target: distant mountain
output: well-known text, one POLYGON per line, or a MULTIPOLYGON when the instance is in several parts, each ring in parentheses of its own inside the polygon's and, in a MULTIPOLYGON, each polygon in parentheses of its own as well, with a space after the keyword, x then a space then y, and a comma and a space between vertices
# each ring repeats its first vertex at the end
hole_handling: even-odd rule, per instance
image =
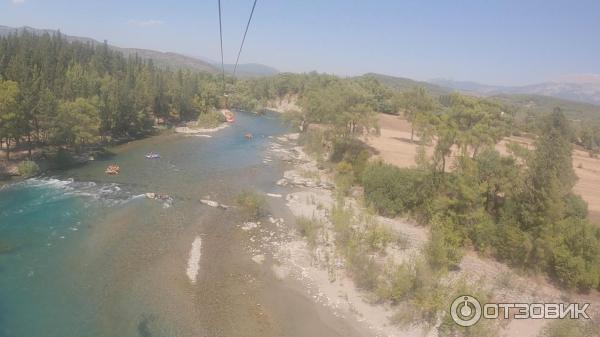
MULTIPOLYGON (((265 65, 257 63, 242 63, 244 64, 239 64, 236 73, 236 77, 246 78, 253 77, 259 77, 272 76, 281 72, 278 69, 265 65)), ((200 59, 211 64, 220 70, 221 70, 221 65, 220 61, 216 61, 211 59, 200 56, 196 57, 200 59)), ((233 72, 235 64, 224 64, 225 72, 230 74, 234 73, 233 72)))
POLYGON ((600 106, 589 103, 558 97, 546 96, 538 94, 522 94, 513 88, 506 87, 485 85, 474 82, 460 82, 445 80, 436 80, 435 83, 416 81, 411 79, 378 74, 370 73, 362 76, 372 76, 389 87, 396 90, 404 91, 416 86, 424 87, 433 96, 438 96, 447 95, 453 92, 458 91, 468 95, 485 96, 504 104, 515 108, 520 115, 532 114, 537 115, 550 112, 557 107, 561 108, 569 118, 579 120, 600 120, 600 106))
POLYGON ((479 83, 470 81, 456 81, 445 79, 435 79, 427 82, 433 84, 466 93, 485 95, 497 93, 506 88, 505 87, 489 85, 479 83))
MULTIPOLYGON (((186 69, 203 72, 216 73, 219 71, 216 67, 209 63, 196 58, 191 57, 175 53, 133 48, 123 48, 109 45, 110 48, 120 52, 127 56, 136 54, 143 59, 152 59, 155 64, 160 67, 168 67, 172 69, 186 69)), ((10 34, 22 34, 26 32, 31 34, 40 35, 47 34, 54 35, 60 31, 47 29, 38 29, 30 27, 21 27, 17 28, 0 26, 0 37, 6 36, 10 34)), ((64 38, 70 42, 75 42, 89 43, 93 45, 99 45, 103 43, 90 38, 66 35, 61 33, 64 38)))
POLYGON ((515 88, 514 93, 528 93, 549 96, 600 105, 600 75, 583 75, 581 76, 572 76, 563 78, 555 81, 515 88))
POLYGON ((520 86, 497 86, 481 84, 472 82, 445 80, 433 80, 429 82, 464 92, 489 96, 489 95, 510 94, 535 95, 540 95, 593 104, 600 105, 600 75, 580 75, 578 76, 571 76, 556 80, 532 85, 520 86))
POLYGON ((444 87, 431 83, 413 80, 408 78, 398 77, 374 73, 368 73, 361 76, 364 77, 372 77, 391 88, 396 90, 405 91, 410 89, 414 87, 424 87, 431 95, 436 96, 446 95, 456 90, 444 87))
MULTIPOLYGON (((248 63, 246 64, 239 64, 236 73, 236 77, 246 78, 251 77, 259 77, 272 76, 278 74, 280 71, 272 67, 261 64, 255 63, 248 63)), ((233 73, 234 68, 235 64, 225 64, 225 71, 228 73, 233 73)), ((220 67, 220 65, 214 64, 216 66, 220 67)))
POLYGON ((528 114, 537 115, 551 112, 555 108, 561 108, 570 119, 584 121, 600 121, 600 106, 588 103, 547 96, 526 94, 500 94, 487 97, 507 105, 515 107, 520 115, 528 114))
MULTIPOLYGON (((221 72, 221 67, 219 63, 200 57, 188 56, 176 53, 134 48, 123 48, 109 45, 110 48, 120 52, 127 56, 136 54, 143 59, 152 59, 155 64, 160 67, 168 67, 172 69, 186 69, 203 72, 216 73, 221 72)), ((265 65, 254 63, 238 64, 237 76, 242 77, 254 77, 271 76, 280 72, 276 69, 265 65)), ((0 37, 12 34, 22 34, 26 32, 31 34, 40 35, 47 34, 54 35, 58 33, 58 30, 46 29, 38 29, 26 26, 17 28, 4 26, 0 26, 0 37)), ((98 45, 102 43, 90 38, 66 35, 61 33, 67 41, 72 42, 90 43, 94 45, 98 45)), ((225 64, 225 71, 231 74, 235 65, 229 64, 225 64)))
MULTIPOLYGON (((0 37, 6 36, 10 34, 18 34, 29 33, 35 35, 42 35, 46 34, 53 35, 57 34, 60 31, 49 29, 39 29, 26 26, 16 28, 5 26, 0 26, 0 37)), ((66 40, 70 42, 79 42, 86 43, 99 44, 101 43, 91 38, 72 36, 66 35, 61 33, 66 40)))

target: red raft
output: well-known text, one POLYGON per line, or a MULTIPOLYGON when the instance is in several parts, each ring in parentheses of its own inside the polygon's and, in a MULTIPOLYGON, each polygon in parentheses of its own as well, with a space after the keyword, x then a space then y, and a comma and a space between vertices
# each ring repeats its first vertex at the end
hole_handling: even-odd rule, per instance
POLYGON ((226 109, 222 109, 221 112, 224 116, 227 122, 231 123, 235 122, 235 116, 230 110, 226 109))

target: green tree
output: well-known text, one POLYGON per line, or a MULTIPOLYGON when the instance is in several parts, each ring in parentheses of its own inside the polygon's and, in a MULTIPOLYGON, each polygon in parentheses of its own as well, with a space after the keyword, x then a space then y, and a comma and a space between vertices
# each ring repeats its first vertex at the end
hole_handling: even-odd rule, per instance
POLYGON ((435 102, 427 93, 424 87, 416 87, 411 90, 402 94, 401 102, 405 117, 411 124, 411 143, 414 139, 415 124, 422 114, 431 113, 435 108, 435 102))
POLYGON ((64 141, 68 144, 76 147, 95 140, 99 135, 99 130, 100 122, 98 117, 97 100, 93 100, 81 98, 78 98, 73 101, 66 101, 60 103, 56 120, 54 137, 58 141, 64 141))
POLYGON ((0 79, 0 139, 5 139, 6 149, 6 160, 10 159, 10 147, 11 139, 17 139, 20 135, 19 128, 19 109, 20 109, 18 100, 20 92, 18 83, 10 80, 4 81, 0 79))
POLYGON ((563 218, 566 212, 565 199, 572 189, 576 181, 576 177, 572 165, 572 145, 570 141, 571 130, 568 121, 559 109, 546 118, 542 132, 536 143, 536 148, 531 160, 528 164, 528 170, 524 192, 522 199, 523 210, 521 219, 524 226, 531 228, 535 227, 539 229, 545 225, 555 223, 563 218))
POLYGON ((50 90, 46 88, 41 93, 35 109, 36 113, 34 119, 34 128, 38 142, 43 140, 47 142, 50 132, 51 134, 55 124, 54 121, 56 117, 58 108, 58 102, 54 94, 50 90))

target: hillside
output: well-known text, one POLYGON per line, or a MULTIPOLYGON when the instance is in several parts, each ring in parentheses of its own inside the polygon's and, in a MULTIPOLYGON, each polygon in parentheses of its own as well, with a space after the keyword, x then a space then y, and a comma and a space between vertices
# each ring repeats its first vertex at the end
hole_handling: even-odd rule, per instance
POLYGON ((555 107, 560 107, 569 118, 579 120, 600 120, 600 106, 588 103, 547 96, 532 94, 522 94, 496 93, 497 87, 487 86, 472 82, 463 82, 439 81, 435 83, 443 83, 455 86, 451 88, 427 82, 416 81, 411 79, 378 74, 369 73, 362 76, 371 76, 377 79, 382 83, 393 89, 403 91, 416 86, 421 86, 426 88, 432 96, 448 95, 454 91, 459 91, 469 95, 483 95, 507 105, 514 107, 517 112, 521 115, 531 114, 536 115, 551 112, 555 107))
POLYGON ((403 91, 408 90, 416 86, 423 87, 428 91, 431 95, 436 96, 446 95, 454 91, 453 89, 443 87, 433 84, 426 82, 418 81, 406 78, 392 76, 374 73, 368 73, 361 76, 362 77, 372 77, 376 79, 385 85, 395 90, 403 91))
MULTIPOLYGON (((146 49, 132 48, 125 48, 109 45, 111 49, 122 53, 126 56, 135 55, 135 54, 144 59, 152 59, 157 66, 164 68, 169 68, 174 70, 185 69, 202 72, 217 73, 221 72, 221 67, 219 63, 200 57, 188 56, 172 52, 164 52, 146 49)), ((279 73, 277 69, 266 65, 255 63, 238 64, 237 77, 243 78, 269 76, 279 73)), ((27 33, 37 35, 41 35, 45 34, 54 35, 59 33, 59 31, 50 29, 38 29, 26 26, 17 28, 4 26, 0 26, 0 37, 6 36, 10 34, 20 34, 27 33)), ((67 35, 60 33, 67 41, 72 42, 90 43, 95 46, 103 43, 90 38, 67 35)), ((234 68, 234 64, 225 64, 225 72, 231 74, 234 68)))
MULTIPOLYGON (((157 66, 165 68, 168 67, 172 69, 186 69, 203 72, 218 73, 218 68, 209 63, 196 58, 191 57, 175 53, 167 52, 162 52, 153 50, 132 48, 123 48, 109 45, 110 48, 120 52, 127 56, 136 54, 143 59, 152 59, 157 66)), ((54 35, 60 32, 56 30, 44 29, 38 29, 30 27, 22 27, 16 28, 0 26, 0 37, 6 36, 10 34, 19 34, 28 33, 36 35, 40 35, 47 34, 54 35)), ((103 43, 90 38, 84 37, 72 36, 60 33, 68 42, 74 42, 89 43, 95 46, 103 43)))
MULTIPOLYGON (((239 64, 236 73, 236 77, 244 78, 255 77, 273 76, 280 72, 278 70, 272 67, 261 64, 253 63, 249 63, 245 64, 239 64)), ((225 71, 228 73, 232 73, 234 69, 234 64, 225 64, 225 71)), ((220 65, 214 65, 219 67, 220 65)))
POLYGON ((430 83, 441 86, 458 90, 465 93, 489 96, 490 95, 512 94, 548 96, 567 100, 593 104, 600 105, 600 75, 581 75, 569 76, 552 81, 522 86, 501 86, 489 85, 467 81, 456 81, 444 79, 437 79, 429 81, 430 83))
POLYGON ((112 49, 122 52, 125 56, 134 55, 136 54, 143 59, 152 59, 155 64, 160 67, 178 70, 179 69, 187 69, 195 71, 204 72, 215 73, 219 72, 218 68, 210 64, 195 58, 171 52, 163 52, 145 49, 127 48, 123 48, 111 46, 112 49))
POLYGON ((546 96, 536 95, 510 94, 502 94, 489 97, 493 99, 505 104, 515 107, 520 114, 527 114, 536 115, 550 112, 557 107, 561 108, 569 118, 576 120, 600 120, 600 106, 587 103, 579 102, 546 96))

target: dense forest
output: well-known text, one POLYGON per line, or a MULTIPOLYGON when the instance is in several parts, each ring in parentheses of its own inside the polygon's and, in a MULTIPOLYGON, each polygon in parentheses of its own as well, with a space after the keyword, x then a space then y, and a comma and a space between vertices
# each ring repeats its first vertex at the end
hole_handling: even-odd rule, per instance
POLYGON ((157 122, 176 123, 181 121, 194 119, 218 105, 221 95, 217 78, 209 74, 184 71, 172 71, 154 66, 152 62, 133 56, 126 58, 121 54, 110 49, 106 44, 97 46, 76 42, 69 43, 59 35, 36 35, 24 33, 0 39, 0 138, 8 159, 11 145, 26 141, 29 148, 42 145, 52 145, 76 147, 87 144, 115 139, 137 137, 150 133, 157 122))
POLYGON ((300 75, 282 74, 274 77, 245 81, 237 84, 235 99, 240 104, 254 108, 272 99, 293 95, 302 111, 291 112, 290 117, 303 127, 305 145, 320 157, 324 155, 338 177, 338 190, 347 191, 349 185, 358 184, 364 187, 366 201, 384 215, 409 215, 431 226, 433 236, 427 252, 429 265, 435 270, 447 270, 455 267, 461 259, 465 248, 471 248, 520 268, 546 273, 564 287, 585 290, 600 288, 600 229, 587 220, 587 203, 572 191, 576 178, 572 165, 573 143, 583 145, 593 156, 598 148, 598 126, 591 121, 582 123, 568 119, 565 112, 558 108, 524 120, 519 118, 519 108, 496 100, 464 96, 457 93, 433 97, 423 88, 397 92, 368 77, 341 79, 330 75, 308 74, 300 75), (376 112, 401 113, 413 126, 414 134, 411 140, 420 143, 416 169, 402 169, 386 164, 366 161, 370 154, 359 139, 367 133, 376 132, 377 126, 373 119, 376 112), (509 155, 503 155, 494 147, 502 138, 527 131, 536 141, 533 151, 516 144, 509 144, 509 155), (433 152, 429 156, 426 147, 433 147, 433 152), (318 128, 311 129, 310 124, 320 124, 318 128))
MULTIPOLYGON (((28 148, 47 145, 68 146, 74 148, 87 144, 138 137, 153 132, 156 123, 175 124, 184 121, 195 120, 203 114, 223 105, 222 89, 219 76, 203 73, 161 68, 134 55, 127 57, 103 44, 68 42, 59 34, 37 35, 25 33, 0 38, 0 144, 9 157, 11 146, 26 143, 28 148)), ((373 124, 373 114, 379 112, 396 114, 404 110, 412 122, 411 111, 419 105, 433 103, 424 99, 425 89, 416 97, 408 91, 397 91, 372 76, 341 78, 332 75, 312 73, 304 74, 283 73, 275 76, 234 81, 228 77, 226 89, 231 107, 257 111, 269 105, 271 101, 285 97, 294 97, 305 112, 296 111, 298 119, 302 125, 321 122, 348 123, 348 131, 354 132, 359 129, 356 124, 373 124)), ((600 124, 586 122, 576 125, 570 139, 591 151, 600 149, 600 124)), ((516 125, 519 130, 537 133, 540 129, 537 116, 530 116, 516 125)), ((435 102, 447 100, 450 95, 428 98, 435 102)), ((514 113, 519 108, 503 105, 504 110, 514 113)))

